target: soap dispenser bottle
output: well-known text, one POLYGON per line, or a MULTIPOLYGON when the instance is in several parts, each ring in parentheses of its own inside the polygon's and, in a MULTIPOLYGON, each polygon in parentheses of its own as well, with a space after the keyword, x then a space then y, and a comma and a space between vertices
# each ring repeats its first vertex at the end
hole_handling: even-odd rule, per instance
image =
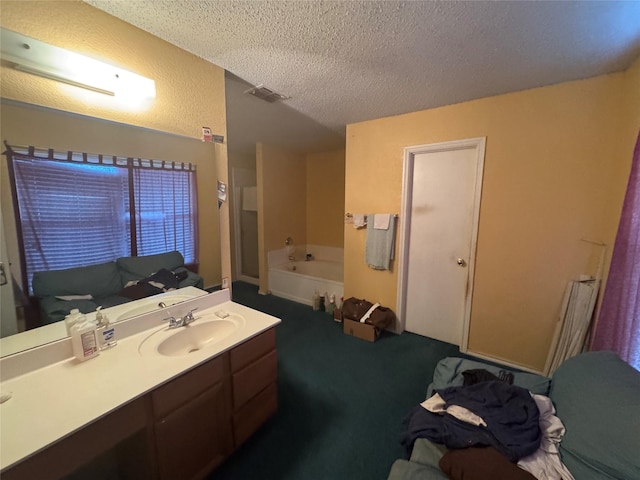
POLYGON ((94 357, 100 354, 96 332, 96 325, 88 321, 83 314, 82 318, 75 323, 71 328, 71 336, 73 353, 78 360, 83 361, 94 357))
POLYGON ((96 332, 99 350, 102 350, 110 348, 116 345, 117 341, 115 333, 115 328, 110 324, 107 316, 101 310, 101 306, 97 308, 96 315, 96 332))
POLYGON ((71 334, 71 329, 74 324, 80 319, 84 316, 80 313, 79 309, 76 308, 71 310, 69 314, 64 318, 65 326, 67 331, 67 335, 70 336, 71 334))

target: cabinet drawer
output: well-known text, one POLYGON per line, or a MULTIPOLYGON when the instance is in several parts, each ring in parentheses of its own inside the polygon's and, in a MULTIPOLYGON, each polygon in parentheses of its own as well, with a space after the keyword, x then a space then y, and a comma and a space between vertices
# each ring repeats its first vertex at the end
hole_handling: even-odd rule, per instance
POLYGON ((233 418, 235 446, 236 448, 246 441, 259 427, 277 411, 277 388, 274 382, 240 409, 234 413, 233 418))
POLYGON ((154 415, 156 419, 163 417, 216 383, 221 381, 224 377, 228 360, 227 354, 223 354, 192 370, 171 381, 151 392, 154 415))
POLYGON ((270 351, 276 349, 276 337, 275 328, 271 328, 241 345, 233 349, 230 353, 231 372, 234 372, 239 370, 270 351))
POLYGON ((277 379, 277 355, 274 349, 266 355, 260 358, 243 369, 233 374, 232 378, 233 392, 233 406, 234 410, 240 408, 249 400, 271 383, 275 383, 277 379))

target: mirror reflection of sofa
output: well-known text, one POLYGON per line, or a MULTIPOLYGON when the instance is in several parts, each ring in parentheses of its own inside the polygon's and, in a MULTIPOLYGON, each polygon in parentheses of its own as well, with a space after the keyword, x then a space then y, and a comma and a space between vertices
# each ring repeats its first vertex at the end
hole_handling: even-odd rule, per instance
MULTIPOLYGON (((60 270, 36 272, 33 277, 33 291, 39 302, 42 325, 63 320, 70 310, 76 308, 85 313, 93 312, 100 306, 107 308, 133 301, 141 296, 139 289, 133 295, 131 289, 126 286, 140 282, 161 271, 174 272, 177 288, 192 286, 203 289, 203 278, 185 267, 183 255, 178 250, 160 254, 132 257, 121 257, 116 260, 99 264, 60 270)), ((147 288, 149 295, 163 291, 147 288)))

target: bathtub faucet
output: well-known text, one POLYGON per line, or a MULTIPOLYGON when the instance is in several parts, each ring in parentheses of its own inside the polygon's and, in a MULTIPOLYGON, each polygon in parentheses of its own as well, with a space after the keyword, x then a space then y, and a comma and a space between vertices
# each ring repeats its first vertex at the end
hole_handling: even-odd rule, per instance
POLYGON ((308 253, 307 252, 305 259, 305 261, 310 261, 314 259, 312 258, 314 258, 312 254, 308 253))
POLYGON ((289 261, 295 261, 295 255, 291 254, 288 257, 289 261))

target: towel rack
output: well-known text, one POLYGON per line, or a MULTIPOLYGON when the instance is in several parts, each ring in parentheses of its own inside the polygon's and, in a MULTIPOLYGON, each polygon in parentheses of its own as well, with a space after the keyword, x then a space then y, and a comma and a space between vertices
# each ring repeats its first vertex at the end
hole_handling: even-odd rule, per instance
MULTIPOLYGON (((353 218, 353 214, 348 212, 345 215, 346 218, 353 218)), ((394 219, 395 218, 397 218, 400 216, 397 214, 393 214, 394 219)), ((365 215, 365 219, 367 216, 368 215, 365 215)))
MULTIPOLYGON (((344 220, 345 224, 352 224, 353 222, 353 214, 348 212, 346 213, 345 214, 345 218, 344 220)), ((398 216, 400 215, 396 214, 391 215, 396 219, 400 217, 398 216)), ((365 214, 364 217, 366 223, 367 219, 368 215, 365 214)))

